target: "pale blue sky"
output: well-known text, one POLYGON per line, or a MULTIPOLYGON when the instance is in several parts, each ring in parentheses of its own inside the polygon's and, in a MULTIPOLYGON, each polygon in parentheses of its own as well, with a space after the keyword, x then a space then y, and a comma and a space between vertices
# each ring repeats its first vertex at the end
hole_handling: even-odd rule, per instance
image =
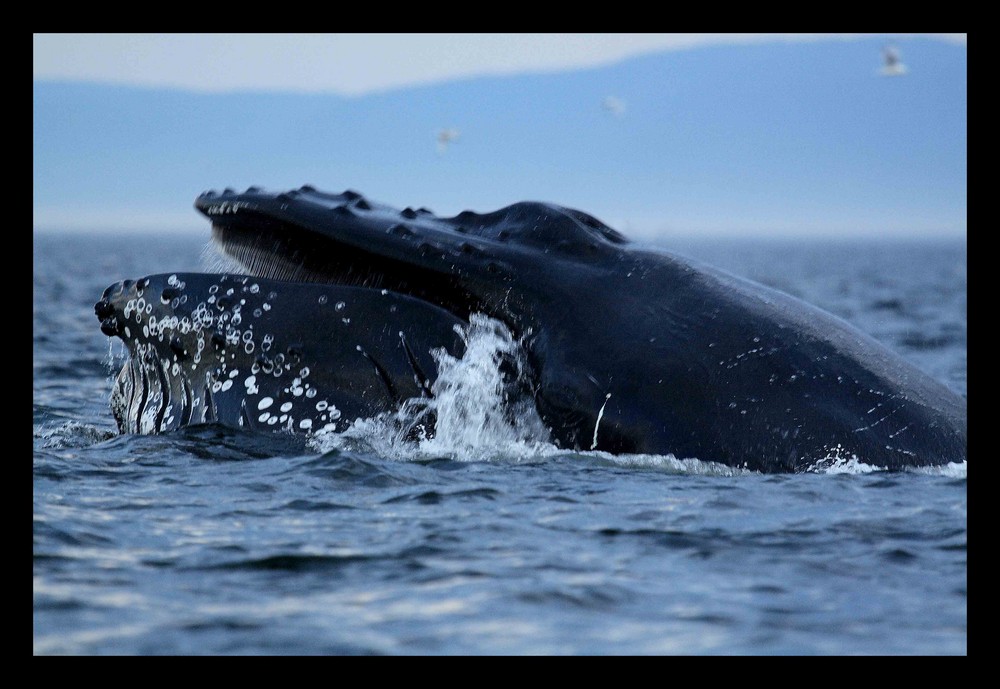
POLYGON ((645 53, 714 45, 831 40, 856 40, 877 35, 898 41, 917 36, 932 37, 951 42, 966 43, 966 34, 686 34, 176 34, 35 34, 33 47, 34 79, 81 80, 133 85, 177 87, 202 91, 255 90, 330 92, 345 95, 358 95, 405 86, 438 82, 463 77, 568 70, 602 65, 645 53))
POLYGON ((173 229, 204 232, 205 223, 190 206, 203 189, 259 185, 280 191, 307 183, 334 191, 351 187, 392 206, 428 206, 446 215, 470 208, 483 213, 522 199, 543 200, 583 209, 634 237, 681 235, 965 236, 966 231, 967 55, 965 34, 888 34, 316 35, 57 35, 34 36, 34 228, 41 230, 173 229), (908 68, 904 77, 880 77, 882 47, 893 41, 908 68), (461 135, 444 153, 437 150, 437 132, 454 127, 461 135), (621 107, 614 113, 604 105, 610 96, 621 107))

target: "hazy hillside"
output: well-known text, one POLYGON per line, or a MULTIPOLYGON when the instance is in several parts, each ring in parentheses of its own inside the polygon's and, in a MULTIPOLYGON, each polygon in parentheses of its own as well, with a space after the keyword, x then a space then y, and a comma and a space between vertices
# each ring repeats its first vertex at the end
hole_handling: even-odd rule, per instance
POLYGON ((334 190, 351 187, 390 204, 429 206, 436 211, 487 210, 528 197, 580 207, 632 233, 726 231, 965 231, 966 191, 967 52, 966 47, 929 40, 900 43, 910 74, 896 78, 878 77, 881 41, 858 41, 706 48, 647 56, 600 69, 546 75, 474 79, 357 98, 283 93, 209 94, 42 81, 34 84, 34 201, 36 226, 74 225, 203 225, 189 205, 200 191, 212 187, 260 185, 282 189, 307 183, 334 190), (439 155, 434 134, 445 126, 458 128, 461 137, 439 155), (612 95, 626 106, 619 116, 601 106, 612 95))

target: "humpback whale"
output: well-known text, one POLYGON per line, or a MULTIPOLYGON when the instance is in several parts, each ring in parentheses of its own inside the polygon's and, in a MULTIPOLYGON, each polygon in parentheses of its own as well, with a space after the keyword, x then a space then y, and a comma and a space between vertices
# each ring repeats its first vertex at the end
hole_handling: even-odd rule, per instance
POLYGON ((244 428, 312 432, 345 429, 354 420, 392 411, 407 401, 432 396, 435 349, 461 357, 463 344, 457 328, 484 314, 507 327, 523 344, 525 359, 507 379, 530 397, 555 443, 564 448, 624 453, 670 454, 769 472, 799 472, 833 459, 853 457, 891 470, 967 459, 967 401, 843 320, 781 292, 670 253, 636 245, 588 213, 547 203, 522 202, 485 214, 468 211, 442 218, 425 208, 396 210, 351 191, 328 194, 306 186, 278 194, 259 189, 207 191, 194 204, 211 222, 213 243, 240 268, 232 273, 165 273, 112 284, 94 307, 104 333, 124 340, 130 354, 112 391, 111 409, 122 432, 157 433, 204 421, 244 428))

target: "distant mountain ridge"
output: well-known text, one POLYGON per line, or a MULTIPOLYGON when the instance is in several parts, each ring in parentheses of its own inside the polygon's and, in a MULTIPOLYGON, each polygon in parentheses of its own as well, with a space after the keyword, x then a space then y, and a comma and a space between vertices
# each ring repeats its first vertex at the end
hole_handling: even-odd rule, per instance
POLYGON ((356 188, 372 198, 400 206, 429 206, 441 214, 472 208, 483 212, 518 200, 537 199, 578 207, 631 234, 739 232, 788 234, 801 230, 827 233, 964 233, 966 228, 967 54, 965 46, 923 39, 899 43, 909 74, 896 78, 879 77, 881 40, 856 41, 709 47, 649 55, 598 68, 547 74, 474 78, 359 97, 293 93, 207 93, 65 82, 35 82, 33 92, 34 194, 35 226, 203 226, 189 204, 204 188, 258 185, 281 189, 308 183, 322 189, 356 188), (440 153, 436 136, 446 128, 461 134, 440 153), (602 106, 610 96, 621 105, 621 113, 602 106))

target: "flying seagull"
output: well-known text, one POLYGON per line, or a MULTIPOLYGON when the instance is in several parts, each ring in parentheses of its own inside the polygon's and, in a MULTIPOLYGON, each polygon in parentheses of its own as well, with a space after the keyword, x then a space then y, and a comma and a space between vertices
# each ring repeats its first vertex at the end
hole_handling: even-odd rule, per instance
POLYGON ((602 107, 616 117, 620 117, 625 113, 626 105, 624 101, 614 96, 610 95, 604 98, 602 102, 602 107))
POLYGON ((900 54, 898 50, 895 46, 889 44, 884 47, 882 52, 884 63, 879 73, 884 76, 902 76, 908 72, 906 65, 901 62, 900 54))
POLYGON ((460 135, 459 129, 451 128, 438 130, 436 137, 437 141, 437 150, 439 155, 443 155, 447 150, 450 143, 458 139, 460 135))

